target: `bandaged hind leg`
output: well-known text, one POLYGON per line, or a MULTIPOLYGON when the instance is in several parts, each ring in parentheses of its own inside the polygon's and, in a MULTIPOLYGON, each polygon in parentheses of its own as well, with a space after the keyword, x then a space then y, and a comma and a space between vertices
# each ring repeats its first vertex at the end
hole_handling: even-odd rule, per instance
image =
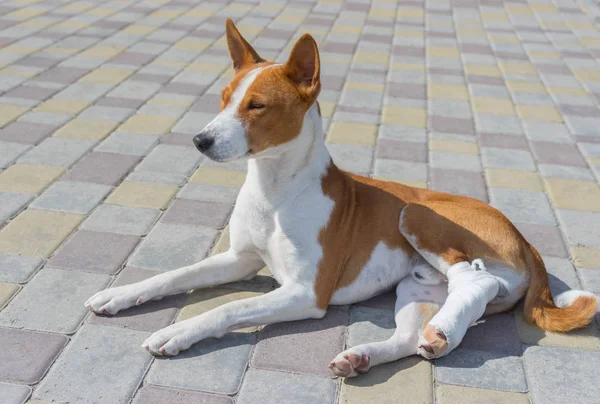
POLYGON ((498 279, 486 271, 481 260, 475 260, 472 264, 465 262, 458 263, 450 267, 447 272, 448 282, 448 297, 442 307, 425 328, 417 346, 417 353, 428 359, 436 358, 446 355, 458 346, 462 340, 468 328, 473 325, 484 314, 487 304, 498 295, 500 285, 498 279))

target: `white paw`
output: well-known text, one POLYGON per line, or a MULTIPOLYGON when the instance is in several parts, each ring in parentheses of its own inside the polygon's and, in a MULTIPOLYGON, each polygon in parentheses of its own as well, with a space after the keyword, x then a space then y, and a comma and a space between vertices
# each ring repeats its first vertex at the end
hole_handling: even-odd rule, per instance
POLYGON ((126 285, 118 287, 106 289, 95 294, 85 302, 85 307, 98 314, 111 315, 115 315, 120 311, 136 305, 142 304, 145 301, 136 290, 131 287, 133 285, 126 285))
POLYGON ((370 368, 370 356, 364 354, 351 352, 353 350, 348 350, 337 355, 331 362, 329 366, 335 376, 340 377, 352 378, 359 374, 368 372, 370 368))
POLYGON ((152 354, 158 356, 173 356, 184 350, 187 350, 193 343, 197 342, 188 330, 184 323, 176 323, 154 333, 143 342, 142 347, 152 354))

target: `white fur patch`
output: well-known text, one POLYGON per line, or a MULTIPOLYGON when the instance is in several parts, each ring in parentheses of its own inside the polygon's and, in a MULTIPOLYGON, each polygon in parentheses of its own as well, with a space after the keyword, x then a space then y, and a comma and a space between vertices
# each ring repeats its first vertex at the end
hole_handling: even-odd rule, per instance
POLYGON ((575 300, 580 297, 586 296, 587 297, 592 297, 596 299, 597 303, 597 311, 600 311, 600 305, 597 296, 592 293, 587 291, 577 290, 571 290, 558 294, 554 299, 555 305, 560 308, 564 308, 572 305, 575 300))

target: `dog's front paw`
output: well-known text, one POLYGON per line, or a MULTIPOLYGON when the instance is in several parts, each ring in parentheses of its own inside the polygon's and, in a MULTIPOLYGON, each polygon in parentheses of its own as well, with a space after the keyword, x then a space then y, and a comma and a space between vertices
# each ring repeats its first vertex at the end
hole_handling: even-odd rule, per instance
POLYGON ((97 314, 114 315, 120 311, 135 305, 138 298, 136 295, 132 295, 131 290, 128 289, 129 285, 106 289, 95 294, 85 302, 85 307, 97 314))
POLYGON ((156 356, 173 356, 184 350, 187 350, 193 343, 197 342, 182 323, 176 323, 160 330, 152 334, 142 345, 147 351, 156 356))
POLYGON ((352 353, 347 351, 339 354, 329 365, 330 368, 335 376, 349 378, 354 377, 361 373, 366 373, 370 367, 370 357, 367 355, 352 353))

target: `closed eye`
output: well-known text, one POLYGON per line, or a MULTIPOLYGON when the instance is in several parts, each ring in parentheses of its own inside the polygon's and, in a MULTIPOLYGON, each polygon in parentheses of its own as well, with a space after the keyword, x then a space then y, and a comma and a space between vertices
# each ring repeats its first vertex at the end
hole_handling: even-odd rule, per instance
POLYGON ((254 102, 250 102, 248 105, 248 109, 253 110, 257 110, 264 109, 265 107, 265 105, 261 103, 254 102))

